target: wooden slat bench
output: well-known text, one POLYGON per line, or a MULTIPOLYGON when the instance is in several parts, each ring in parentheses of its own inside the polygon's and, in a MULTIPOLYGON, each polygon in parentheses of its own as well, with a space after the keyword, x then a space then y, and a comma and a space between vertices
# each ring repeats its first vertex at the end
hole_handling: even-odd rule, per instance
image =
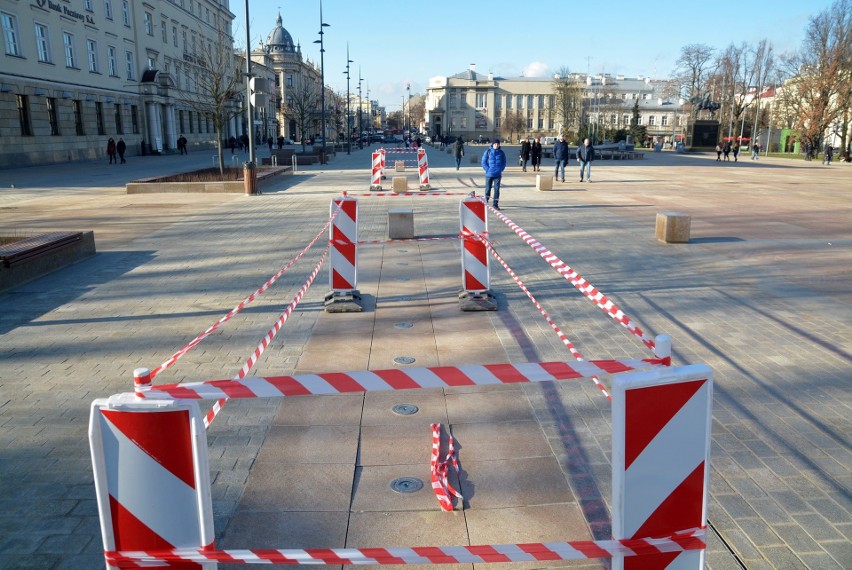
POLYGON ((0 261, 6 268, 27 260, 50 253, 65 246, 82 240, 83 232, 51 232, 23 239, 4 245, 0 246, 0 261))

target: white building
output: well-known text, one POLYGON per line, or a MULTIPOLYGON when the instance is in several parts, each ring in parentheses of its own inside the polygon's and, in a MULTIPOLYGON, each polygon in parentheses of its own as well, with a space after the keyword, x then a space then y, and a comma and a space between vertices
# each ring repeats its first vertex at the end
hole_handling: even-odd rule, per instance
MULTIPOLYGON (((145 152, 172 152, 181 133, 188 139, 189 148, 214 144, 216 135, 209 115, 181 102, 197 87, 199 72, 198 55, 224 35, 230 53, 232 49, 231 25, 234 18, 227 0, 1 0, 0 19, 3 36, 3 52, 0 56, 0 168, 104 157, 108 138, 125 140, 130 155, 145 152)), ((237 121, 231 121, 227 135, 240 133, 237 121)))

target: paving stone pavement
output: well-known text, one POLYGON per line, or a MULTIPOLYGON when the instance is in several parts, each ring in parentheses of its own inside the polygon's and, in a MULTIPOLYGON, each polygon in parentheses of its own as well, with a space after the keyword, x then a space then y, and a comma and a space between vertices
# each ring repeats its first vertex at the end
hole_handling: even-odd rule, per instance
MULTIPOLYGON (((593 183, 556 183, 552 192, 534 191, 534 173, 508 167, 501 199, 502 211, 605 293, 650 334, 671 334, 676 364, 707 363, 715 372, 708 568, 851 568, 850 383, 852 376, 852 218, 852 167, 775 159, 718 164, 709 156, 647 153, 642 161, 596 161, 593 183), (690 244, 662 244, 653 239, 656 212, 682 211, 693 215, 690 244)), ((101 568, 103 560, 86 433, 90 401, 129 389, 134 368, 156 366, 232 308, 292 258, 320 231, 328 216, 329 200, 343 190, 368 191, 370 155, 363 149, 281 179, 261 196, 177 194, 126 195, 122 184, 143 175, 209 165, 212 154, 136 158, 121 167, 92 162, 0 171, 0 231, 19 235, 46 230, 95 230, 98 255, 0 295, 0 568, 101 568)), ((232 547, 286 547, 414 544, 504 541, 535 536, 545 539, 607 538, 610 531, 610 405, 591 382, 413 393, 424 414, 409 423, 387 415, 388 400, 374 394, 307 399, 231 401, 208 431, 215 527, 221 545, 232 547), (439 417, 458 435, 469 494, 466 511, 446 516, 423 494, 409 504, 394 502, 382 484, 403 467, 414 469, 428 460, 429 435, 421 427, 439 417), (493 470, 521 478, 516 487, 493 475, 493 470), (293 495, 279 491, 294 480, 304 484, 293 495), (311 485, 318 475, 343 487, 311 485), (537 495, 544 486, 555 493, 550 501, 537 495), (269 492, 282 504, 269 509, 269 492)), ((474 315, 457 313, 458 242, 440 241, 363 247, 359 278, 368 310, 358 316, 324 314, 325 270, 252 371, 256 375, 391 367, 395 354, 415 354, 420 365, 571 359, 564 346, 523 293, 499 266, 491 269, 499 311, 474 315), (391 326, 402 319, 414 323, 407 333, 391 326)), ((489 228, 496 248, 587 359, 645 357, 648 352, 634 336, 594 307, 493 216, 489 228)), ((273 288, 156 379, 157 383, 229 377, 235 374, 317 263, 323 240, 273 288)), ((360 198, 360 239, 384 239, 388 207, 413 207, 417 236, 455 237, 458 224, 454 198, 360 198)), ((466 164, 457 172, 451 155, 429 148, 432 185, 445 192, 483 191, 480 167, 466 164)), ((604 561, 582 561, 567 567, 607 567, 604 561)))

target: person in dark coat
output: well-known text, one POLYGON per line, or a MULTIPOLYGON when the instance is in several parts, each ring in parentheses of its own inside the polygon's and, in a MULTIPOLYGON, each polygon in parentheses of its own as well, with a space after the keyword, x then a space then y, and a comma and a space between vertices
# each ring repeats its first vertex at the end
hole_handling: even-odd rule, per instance
POLYGON ((565 182, 565 167, 566 163, 569 158, 569 148, 567 143, 564 139, 564 135, 560 134, 554 145, 554 157, 556 164, 553 178, 565 182))
POLYGON ((491 193, 493 186, 494 194, 494 208, 499 210, 500 186, 501 185, 502 173, 506 166, 506 157, 504 152, 500 147, 500 140, 495 137, 490 148, 482 155, 481 165, 485 172, 485 199, 487 204, 489 202, 491 193))
POLYGON ((121 137, 116 145, 116 148, 121 164, 127 163, 124 156, 126 151, 126 144, 121 137))
POLYGON ((117 163, 116 154, 116 144, 113 138, 109 138, 107 145, 107 153, 109 157, 109 164, 117 163))
POLYGON ((177 142, 178 150, 181 155, 188 154, 187 145, 187 140, 182 133, 177 142))
POLYGON ((585 138, 583 144, 578 147, 577 152, 577 160, 580 164, 580 182, 583 182, 584 178, 584 170, 586 175, 585 177, 588 182, 591 183, 591 164, 595 158, 595 149, 591 144, 589 138, 585 138))
POLYGON ((463 139, 460 135, 455 142, 453 151, 456 160, 457 170, 459 170, 462 157, 464 157, 464 144, 463 139))
POLYGON ((542 150, 541 139, 542 138, 538 137, 533 139, 531 143, 531 163, 534 171, 540 171, 540 167, 542 155, 542 150))
POLYGON ((234 151, 237 144, 236 137, 232 136, 229 139, 229 145, 231 152, 231 154, 234 154, 234 151))
POLYGON ((526 172, 527 168, 527 162, 529 161, 531 154, 531 144, 528 136, 521 141, 520 150, 520 160, 522 168, 522 171, 526 172))

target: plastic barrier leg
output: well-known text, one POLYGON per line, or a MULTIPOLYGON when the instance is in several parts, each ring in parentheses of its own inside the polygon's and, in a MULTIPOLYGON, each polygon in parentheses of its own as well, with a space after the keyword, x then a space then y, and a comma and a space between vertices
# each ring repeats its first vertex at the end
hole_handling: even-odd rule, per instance
POLYGON ((490 258, 485 244, 475 236, 487 236, 487 229, 486 206, 482 199, 474 197, 468 197, 460 202, 460 227, 462 235, 462 286, 464 290, 459 296, 460 310, 465 311, 474 311, 497 310, 496 300, 490 290, 490 258))
POLYGON ((349 197, 340 197, 333 200, 330 207, 330 216, 340 204, 341 210, 330 227, 329 276, 329 285, 331 292, 326 295, 324 303, 325 311, 330 313, 347 312, 363 312, 360 293, 356 288, 357 282, 358 203, 357 199, 349 197))

